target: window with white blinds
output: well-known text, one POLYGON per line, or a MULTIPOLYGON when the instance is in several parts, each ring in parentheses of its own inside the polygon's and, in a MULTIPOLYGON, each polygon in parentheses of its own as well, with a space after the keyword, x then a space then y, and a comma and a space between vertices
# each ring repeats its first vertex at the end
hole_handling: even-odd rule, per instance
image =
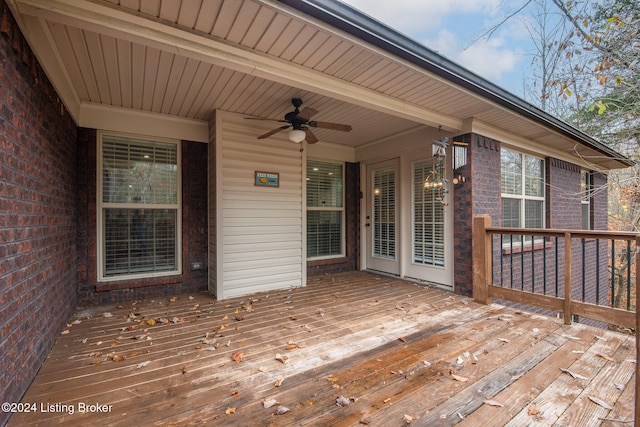
POLYGON ((444 205, 441 200, 444 196, 444 191, 437 187, 425 187, 425 183, 435 167, 435 159, 415 162, 413 169, 413 182, 414 188, 413 195, 414 211, 413 226, 414 230, 413 237, 413 263, 418 264, 443 267, 445 263, 445 224, 444 205))
POLYGON ((99 190, 98 198, 99 250, 99 275, 101 280, 120 279, 129 276, 145 276, 178 273, 180 269, 180 189, 179 144, 174 142, 154 141, 115 135, 101 134, 99 145, 99 190))
POLYGON ((307 160, 307 258, 312 259, 317 259, 344 256, 344 217, 343 164, 323 162, 312 160, 307 160))

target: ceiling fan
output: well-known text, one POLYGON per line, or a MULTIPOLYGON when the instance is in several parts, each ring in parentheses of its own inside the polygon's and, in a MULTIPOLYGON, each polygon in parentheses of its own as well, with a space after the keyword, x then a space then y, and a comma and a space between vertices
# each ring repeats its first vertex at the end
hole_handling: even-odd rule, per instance
POLYGON ((319 112, 313 108, 305 107, 301 110, 299 108, 302 104, 302 100, 294 97, 291 101, 295 109, 284 116, 284 120, 278 120, 262 118, 247 117, 246 119, 259 120, 268 120, 288 124, 277 128, 257 137, 259 139, 264 139, 289 128, 292 128, 288 135, 290 140, 296 143, 300 143, 306 139, 307 143, 312 144, 318 142, 317 137, 313 134, 309 128, 322 128, 347 132, 351 131, 352 127, 348 125, 326 122, 321 122, 310 120, 310 118, 319 112))

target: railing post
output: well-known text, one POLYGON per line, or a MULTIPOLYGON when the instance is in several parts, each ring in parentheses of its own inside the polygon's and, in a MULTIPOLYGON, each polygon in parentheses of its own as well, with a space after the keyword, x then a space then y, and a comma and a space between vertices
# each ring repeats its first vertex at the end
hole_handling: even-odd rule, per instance
POLYGON ((473 280, 473 296, 476 301, 483 304, 491 304, 491 298, 489 295, 489 286, 492 282, 492 276, 491 265, 492 259, 491 236, 487 236, 486 228, 491 227, 491 218, 487 215, 475 216, 473 224, 474 228, 473 235, 473 267, 474 271, 473 280))
POLYGON ((636 364, 635 387, 635 425, 640 427, 640 375, 637 370, 640 363, 640 313, 638 305, 638 292, 640 281, 640 236, 636 236, 635 242, 636 244, 636 255, 635 260, 636 264, 635 269, 636 278, 635 282, 636 290, 636 299, 635 303, 636 317, 635 315, 636 323, 636 364))
POLYGON ((572 273, 572 251, 571 232, 564 232, 565 246, 565 284, 564 307, 564 325, 571 325, 571 309, 572 273))

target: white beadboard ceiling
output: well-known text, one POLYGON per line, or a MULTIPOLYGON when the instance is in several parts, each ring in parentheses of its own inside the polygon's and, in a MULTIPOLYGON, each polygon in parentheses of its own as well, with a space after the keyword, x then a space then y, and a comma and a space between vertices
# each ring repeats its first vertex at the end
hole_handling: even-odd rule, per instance
POLYGON ((275 0, 8 0, 8 4, 37 57, 78 124, 83 127, 83 108, 119 108, 207 122, 217 109, 253 116, 280 119, 291 109, 291 97, 303 98, 304 105, 319 110, 314 120, 350 124, 353 129, 350 133, 321 129, 313 130, 321 141, 358 147, 422 126, 440 127, 449 135, 465 134, 478 126, 523 145, 532 142, 555 151, 562 158, 572 158, 576 151, 604 168, 624 166, 617 161, 604 158, 601 153, 581 145, 560 133, 342 31, 275 0))

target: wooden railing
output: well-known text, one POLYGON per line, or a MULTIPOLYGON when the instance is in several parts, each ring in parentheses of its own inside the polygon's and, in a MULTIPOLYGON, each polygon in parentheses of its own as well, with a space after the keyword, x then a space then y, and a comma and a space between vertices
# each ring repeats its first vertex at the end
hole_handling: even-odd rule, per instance
MULTIPOLYGON (((474 218, 473 245, 473 257, 474 273, 473 296, 479 303, 490 304, 493 298, 515 302, 562 314, 565 324, 570 324, 575 316, 591 319, 635 331, 636 341, 636 362, 640 364, 640 316, 638 312, 636 294, 640 280, 640 233, 579 230, 502 228, 492 226, 490 216, 483 215, 474 218), (601 265, 605 265, 603 274, 598 270, 596 283, 586 283, 586 273, 585 242, 593 243, 596 248, 594 268, 600 269, 601 265), (613 306, 616 283, 623 281, 627 309, 613 306), (598 287, 604 282, 607 287, 597 292, 596 302, 585 301, 585 288, 598 287), (624 242, 622 250, 626 264, 621 267, 616 265, 616 241, 624 242), (581 301, 572 297, 577 275, 582 283, 581 301), (517 280, 513 280, 513 264, 518 264, 517 269, 521 270, 517 280), (622 270, 621 276, 626 276, 626 281, 616 279, 616 268, 622 270), (607 293, 606 305, 601 304, 599 293, 607 293), (550 292, 547 285, 548 281, 554 282, 555 290, 550 292), (574 253, 574 247, 581 247, 582 253, 574 253), (547 274, 547 268, 554 270, 552 275, 547 274), (505 275, 505 263, 510 271, 505 275), (518 236, 515 245, 512 236, 518 236), (534 266, 541 264, 536 272, 534 266), (546 262, 551 259, 551 268, 546 262), (602 260, 602 250, 606 254, 602 260), (605 241, 604 247, 599 243, 605 241)), ((635 417, 636 425, 640 425, 640 375, 636 374, 635 417)))

